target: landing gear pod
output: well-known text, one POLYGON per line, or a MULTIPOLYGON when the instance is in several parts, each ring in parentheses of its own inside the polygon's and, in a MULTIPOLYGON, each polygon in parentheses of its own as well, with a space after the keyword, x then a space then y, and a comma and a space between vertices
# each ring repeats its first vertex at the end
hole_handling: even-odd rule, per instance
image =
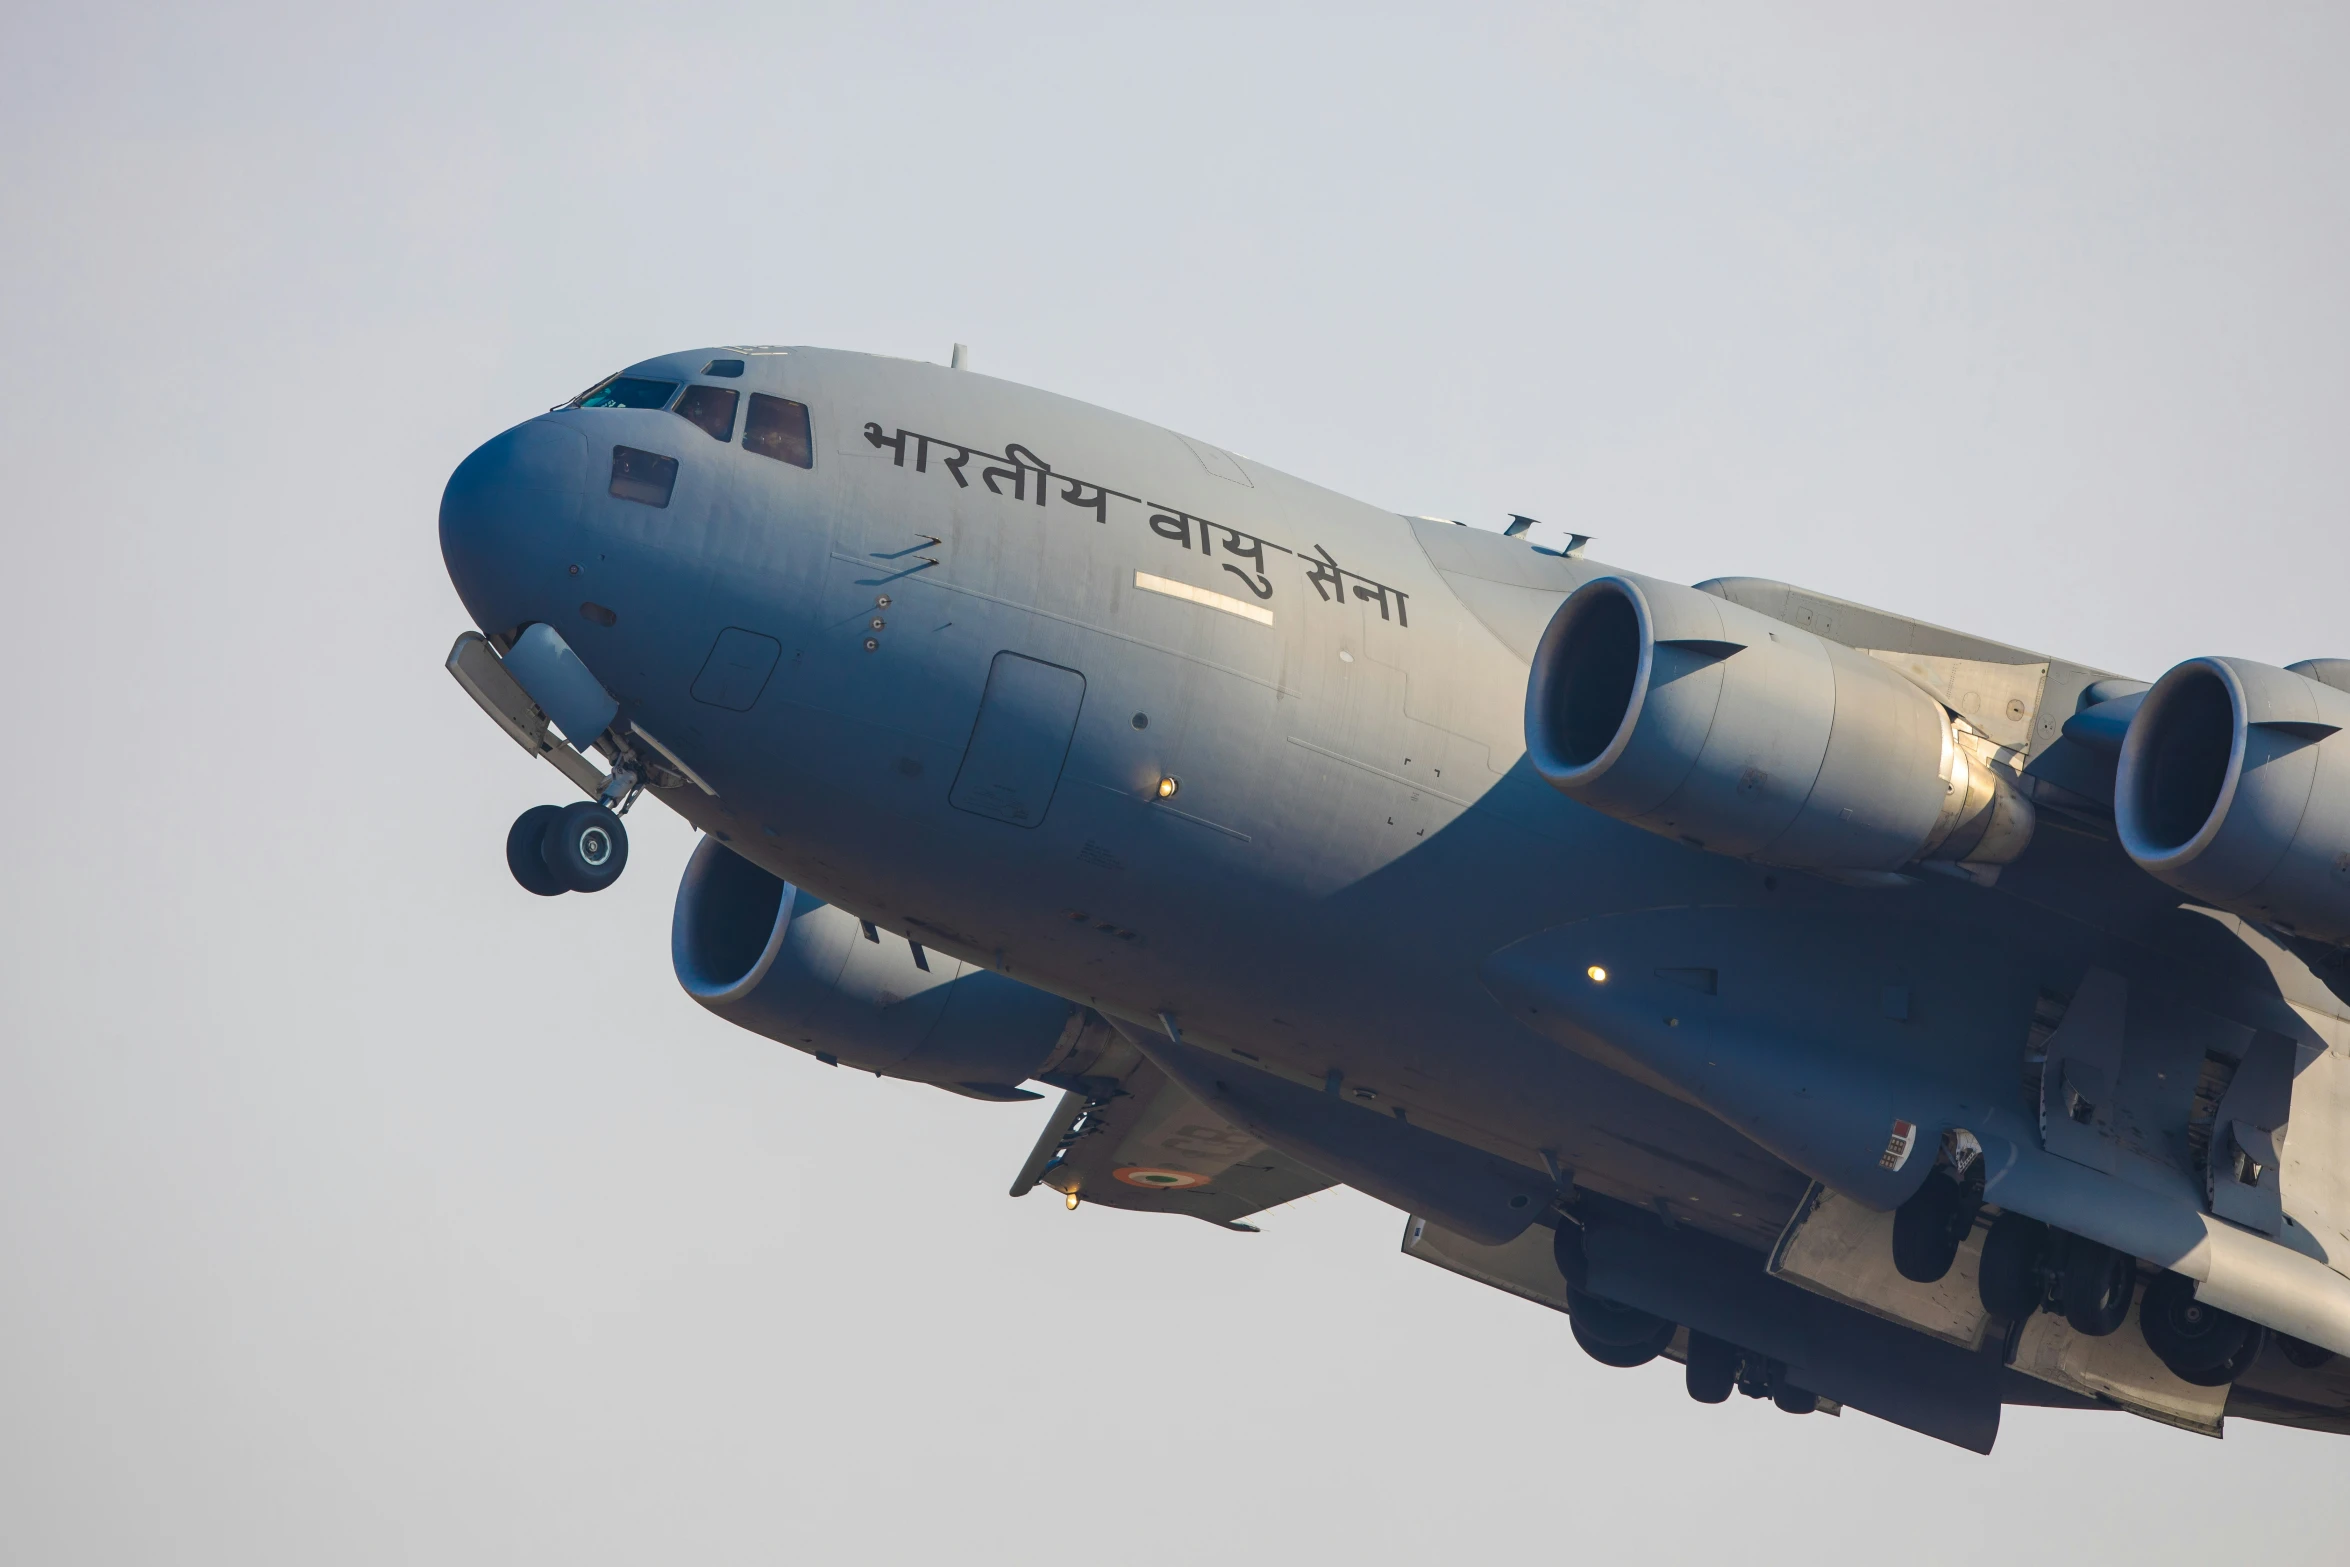
POLYGON ((1526 733, 1529 760, 1562 793, 1618 819, 1714 852, 1790 868, 1886 872, 1925 858, 1995 866, 2019 855, 2035 826, 2032 808, 1993 760, 1997 750, 1897 672, 1861 653, 1698 590, 1615 574, 1588 582, 1561 605, 1537 650, 1527 686, 1526 733))
POLYGON ((2350 694, 2294 671, 2234 658, 2196 658, 2172 668, 2143 697, 2124 737, 2116 781, 2116 821, 2122 845, 2141 869, 2199 901, 2321 941, 2350 944, 2350 741, 2339 732, 2350 725, 2350 694))
POLYGON ((999 1101, 1037 1097, 1018 1085, 1055 1055, 1076 1012, 1067 1002, 997 973, 933 952, 802 891, 706 837, 690 860, 680 887, 673 922, 673 965, 681 984, 698 1003, 725 1020, 835 1064, 944 1087, 970 1097, 999 1101))

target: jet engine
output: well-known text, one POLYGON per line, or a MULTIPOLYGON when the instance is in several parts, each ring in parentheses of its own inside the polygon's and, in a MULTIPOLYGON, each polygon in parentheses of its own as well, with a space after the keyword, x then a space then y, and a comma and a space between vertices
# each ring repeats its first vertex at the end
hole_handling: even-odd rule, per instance
POLYGON ((706 836, 685 868, 673 917, 672 952, 675 973, 692 999, 727 1021, 830 1062, 995 1100, 1034 1097, 1017 1086, 1054 1056, 1079 1009, 1049 994, 888 933, 782 880, 706 836))
POLYGON ((1717 853, 1790 868, 1882 872, 1925 859, 1993 866, 2019 855, 2036 824, 2033 808, 1993 760, 1997 748, 1894 670, 1859 652, 1696 589, 1620 574, 1590 580, 1561 604, 1535 653, 1526 695, 1528 759, 1560 792, 1618 819, 1717 853))
POLYGON ((2350 741, 2339 734, 2350 722, 2350 693, 2340 688, 2342 660, 2314 660, 2285 670, 2241 659, 2209 657, 2183 662, 2164 675, 2142 698, 2124 737, 2116 779, 2116 820, 2122 845, 2137 864, 2164 883, 2205 903, 2318 940, 2350 944, 2350 741))

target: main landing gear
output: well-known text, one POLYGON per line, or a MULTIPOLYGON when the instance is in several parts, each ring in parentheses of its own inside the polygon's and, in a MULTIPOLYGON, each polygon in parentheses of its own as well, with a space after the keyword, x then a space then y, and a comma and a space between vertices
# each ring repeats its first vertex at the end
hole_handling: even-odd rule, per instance
MULTIPOLYGON (((2126 1322, 2138 1281, 2136 1260, 2113 1249, 2012 1212, 1995 1220, 1984 1241, 1977 1277, 1984 1308, 2016 1322, 2042 1309, 2060 1314, 2075 1331, 2092 1338, 2110 1335, 2126 1322)), ((2196 1298, 2192 1279, 2165 1270, 2154 1277, 2138 1301, 2138 1329, 2149 1350, 2179 1379, 2198 1387, 2230 1385, 2256 1362, 2272 1337, 2268 1329, 2196 1298)), ((2281 1350, 2296 1364, 2323 1364, 2326 1352, 2279 1336, 2281 1350)))
MULTIPOLYGON (((2041 1310, 2060 1315, 2076 1333, 2093 1339, 2112 1335, 2128 1320, 2140 1278, 2137 1258, 2014 1212, 2000 1213, 1984 1237, 1977 1269, 1980 1301, 1986 1310, 2017 1325, 2041 1310)), ((2330 1354, 2196 1299, 2192 1280, 2165 1270, 2154 1276, 2138 1305, 2139 1333, 2158 1359, 2179 1379, 2205 1388, 2228 1385, 2253 1365, 2273 1336, 2286 1359, 2303 1368, 2325 1364, 2330 1354)), ((1894 1212, 1892 1259, 1902 1276, 1919 1283, 1936 1283, 1949 1273, 1985 1202, 1982 1147, 1970 1132, 1947 1132, 1935 1166, 1915 1193, 1894 1212)), ((1697 1393, 1697 1356, 1693 1340, 1690 1359, 1692 1393, 1697 1393)))
POLYGON ((1667 1348, 1675 1334, 1677 1324, 1652 1314, 1572 1287, 1567 1291, 1571 1333, 1586 1353, 1602 1364, 1619 1368, 1637 1367, 1655 1359, 1667 1348))
POLYGON ((1691 1331, 1685 1351, 1685 1386, 1691 1398, 1702 1403, 1717 1404, 1726 1402, 1734 1390, 1751 1398, 1769 1398, 1783 1411, 1802 1415, 1817 1411, 1818 1395, 1789 1382, 1785 1364, 1747 1351, 1730 1342, 1691 1331))
POLYGON ((1936 1162, 1917 1191, 1895 1211, 1892 1248, 1897 1271, 1913 1282, 1933 1284, 1948 1275, 1982 1208, 1985 1180, 1979 1141, 1969 1132, 1957 1131, 1945 1135, 1936 1162))
MULTIPOLYGON (((1578 1345, 1600 1364, 1618 1368, 1639 1367, 1657 1358, 1668 1349, 1680 1328, 1674 1321, 1593 1293, 1584 1287, 1589 1275, 1578 1228, 1570 1222, 1561 1221, 1554 1244, 1557 1263, 1566 1281, 1570 1330, 1578 1345)), ((1724 1403, 1734 1390, 1756 1398, 1768 1398, 1788 1413, 1812 1413, 1818 1408, 1818 1396, 1789 1382, 1785 1364, 1748 1352, 1730 1343, 1692 1330, 1688 1336, 1685 1357, 1685 1382, 1691 1397, 1702 1403, 1724 1403)))
POLYGON ((2193 1385, 2212 1387, 2230 1384, 2257 1360, 2268 1339, 2270 1330, 2195 1299, 2192 1282, 2180 1274, 2166 1272, 2147 1288, 2140 1306, 2140 1327, 2147 1344, 2174 1374, 2193 1385))
POLYGON ((2136 1260, 2097 1242, 2050 1227, 2018 1213, 2001 1214, 1986 1236, 1978 1271, 1979 1294, 1985 1309, 2016 1320, 2043 1309, 2059 1313, 2076 1332, 2089 1337, 2109 1336, 2125 1322, 2137 1285, 2136 1260))
MULTIPOLYGON (((2128 1318, 2138 1279, 2134 1257, 2013 1212, 1998 1216, 1984 1240, 1977 1271, 1980 1299, 1987 1310, 2016 1322, 2044 1309, 2059 1314, 2081 1336, 2104 1337, 2117 1331, 2128 1318)), ((1892 1248, 1896 1269, 1911 1281, 1934 1284, 1949 1273, 1985 1202, 1981 1148, 1971 1132, 1947 1133, 1937 1161, 1915 1193, 1895 1211, 1892 1248)), ((2231 1315, 2226 1329, 2208 1321, 2214 1309, 2192 1301, 2192 1286, 2182 1279, 2187 1309, 2179 1311, 2169 1282, 2157 1284, 2147 1303, 2174 1307, 2169 1324, 2142 1313, 2142 1326, 2149 1344, 2170 1366, 2218 1367, 2248 1341, 2256 1355, 2258 1330, 2231 1315)))
POLYGON ((1892 1245, 1896 1268, 1906 1279, 1921 1283, 1935 1283, 1949 1273, 1982 1205, 1980 1161, 1975 1162, 1971 1184, 1940 1168, 1931 1171, 1917 1192, 1895 1211, 1892 1245))
POLYGON ((566 806, 542 805, 523 812, 509 830, 506 847, 507 866, 524 890, 540 896, 555 896, 567 892, 597 892, 611 885, 620 876, 627 860, 627 834, 618 814, 601 801, 580 801, 566 806))

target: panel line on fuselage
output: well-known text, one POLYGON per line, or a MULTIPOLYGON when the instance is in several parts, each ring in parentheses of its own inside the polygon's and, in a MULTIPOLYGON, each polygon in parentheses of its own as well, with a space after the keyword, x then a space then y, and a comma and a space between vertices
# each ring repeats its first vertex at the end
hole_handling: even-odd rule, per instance
POLYGON ((1428 795, 1466 809, 1473 808, 1473 802, 1431 787, 1421 781, 1387 771, 1351 756, 1292 735, 1287 737, 1289 744, 1352 767, 1421 794, 1428 795))
POLYGON ((1128 790, 1097 780, 1079 780, 1082 784, 1155 811, 1213 831, 1244 843, 1255 842, 1251 834, 1236 828, 1167 804, 1162 800, 1150 797, 1139 798, 1128 790))
MULTIPOLYGON (((1046 609, 1031 603, 994 594, 944 579, 923 579, 930 588, 952 592, 1109 637, 1245 681, 1273 692, 1276 696, 1296 699, 1299 694, 1263 677, 1109 627, 1046 609)), ((866 557, 834 550, 831 557, 850 564, 866 564, 866 557)))

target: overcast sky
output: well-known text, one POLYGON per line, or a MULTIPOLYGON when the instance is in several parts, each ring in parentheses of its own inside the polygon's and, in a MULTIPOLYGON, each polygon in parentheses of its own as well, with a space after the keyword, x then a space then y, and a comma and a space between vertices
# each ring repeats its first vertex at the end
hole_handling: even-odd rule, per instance
POLYGON ((11 733, 0 856, 0 1557, 12 1563, 1015 1562, 2328 1560, 2350 1527, 2349 1442, 2238 1422, 2221 1445, 2125 1417, 2013 1411, 1989 1460, 1875 1422, 1692 1405, 1669 1364, 1613 1372, 1577 1352, 1560 1317, 1397 1255, 1402 1215, 1342 1192, 1272 1213, 1259 1237, 1005 1193, 1047 1106, 988 1106, 823 1067, 703 1014, 669 973, 668 908, 692 836, 658 807, 636 813, 630 873, 604 896, 534 900, 503 869, 507 822, 564 789, 496 732, 439 668, 463 617, 436 551, 437 496, 467 449, 634 358, 711 342, 813 343, 939 360, 967 341, 979 368, 1159 421, 1366 500, 1493 525, 1521 510, 1598 535, 1594 556, 1672 578, 1763 574, 2150 679, 2181 657, 2350 655, 2340 593, 2350 569, 2350 32, 2339 6, 948 7, 574 4, 0 7, 0 630, 11 733))

